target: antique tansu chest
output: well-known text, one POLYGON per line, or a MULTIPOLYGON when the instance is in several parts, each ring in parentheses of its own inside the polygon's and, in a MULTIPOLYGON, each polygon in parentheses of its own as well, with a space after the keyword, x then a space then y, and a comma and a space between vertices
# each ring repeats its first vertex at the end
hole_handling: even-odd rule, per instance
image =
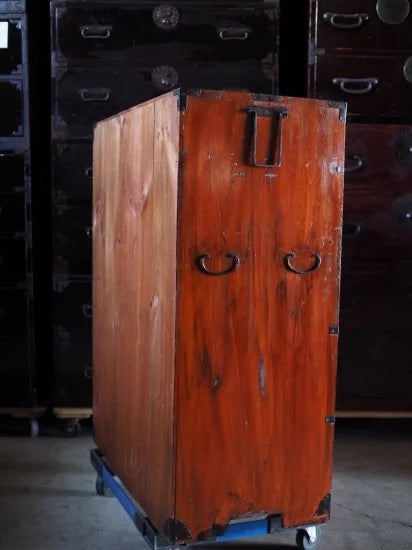
POLYGON ((336 368, 344 151, 345 105, 318 100, 268 96, 236 92, 197 90, 185 93, 177 89, 97 124, 94 136, 93 299, 94 413, 96 443, 127 489, 158 529, 173 541, 200 540, 223 533, 228 522, 243 518, 274 517, 284 527, 319 524, 328 519, 331 481, 336 368))

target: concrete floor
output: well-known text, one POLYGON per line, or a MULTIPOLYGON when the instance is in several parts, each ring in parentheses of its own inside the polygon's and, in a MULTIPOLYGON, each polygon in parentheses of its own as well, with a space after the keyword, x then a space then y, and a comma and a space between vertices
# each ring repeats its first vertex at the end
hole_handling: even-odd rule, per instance
MULTIPOLYGON (((89 434, 73 439, 42 437, 35 439, 20 437, 0 437, 0 550, 147 550, 146 546, 137 533, 132 523, 115 499, 98 497, 94 492, 95 475, 89 463, 89 450, 94 444, 89 434)), ((332 519, 324 529, 319 550, 400 550, 412 549, 412 434, 410 429, 394 429, 390 426, 383 427, 382 423, 371 426, 337 426, 335 472, 333 487, 332 519)), ((225 544, 225 547, 248 550, 254 545, 261 550, 294 549, 295 532, 286 532, 258 542, 225 544)))

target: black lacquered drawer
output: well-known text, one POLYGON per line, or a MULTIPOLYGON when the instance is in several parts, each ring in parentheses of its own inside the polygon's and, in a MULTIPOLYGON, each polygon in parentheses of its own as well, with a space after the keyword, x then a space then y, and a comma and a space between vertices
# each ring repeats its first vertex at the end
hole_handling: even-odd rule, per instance
POLYGON ((56 74, 55 87, 55 115, 52 120, 54 137, 92 137, 92 124, 118 112, 177 87, 237 89, 249 90, 259 93, 273 93, 276 86, 276 76, 269 71, 266 73, 247 60, 238 64, 207 64, 193 63, 189 65, 154 65, 139 69, 126 68, 122 69, 84 68, 59 69, 56 74))
POLYGON ((0 234, 24 234, 25 230, 25 200, 24 193, 20 192, 15 193, 0 193, 0 234))
POLYGON ((92 287, 90 279, 81 281, 55 277, 54 282, 54 296, 53 300, 54 304, 54 323, 56 327, 60 327, 61 331, 76 335, 76 338, 82 338, 86 339, 90 337, 92 314, 92 287))
POLYGON ((348 49, 389 51, 412 50, 412 13, 410 0, 343 0, 318 0, 317 47, 321 49, 329 49, 343 50, 348 49))
POLYGON ((0 192, 23 189, 25 185, 25 160, 24 155, 9 153, 0 153, 0 192))
POLYGON ((348 113, 352 115, 352 120, 358 119, 368 121, 375 121, 398 118, 405 122, 412 122, 412 51, 410 56, 385 57, 330 55, 317 55, 316 73, 311 92, 315 97, 348 102, 348 113))
POLYGON ((67 205, 74 204, 88 206, 91 210, 92 192, 92 163, 93 161, 92 144, 74 143, 56 144, 53 151, 53 182, 54 198, 55 204, 67 205))
POLYGON ((23 84, 22 80, 4 80, 0 80, 0 137, 19 137, 24 135, 24 122, 23 99, 23 84))
POLYGON ((12 406, 27 405, 27 397, 30 393, 30 341, 28 319, 28 304, 26 295, 24 291, 14 289, 0 290, 0 379, 8 382, 0 385, 0 395, 2 406, 12 406))
POLYGON ((143 3, 126 4, 118 3, 106 4, 94 2, 54 2, 53 7, 54 45, 57 63, 68 62, 72 65, 87 61, 142 64, 150 59, 155 63, 176 63, 196 61, 229 61, 233 63, 249 59, 257 63, 276 54, 278 13, 274 3, 262 2, 230 4, 220 3, 206 7, 200 3, 169 4, 143 3))
POLYGON ((23 54, 23 33, 24 19, 16 17, 4 16, 0 14, 0 27, 1 31, 0 36, 0 75, 5 75, 18 74, 22 72, 23 54))
POLYGON ((353 194, 358 193, 374 194, 379 193, 385 193, 395 197, 412 191, 412 126, 400 125, 365 124, 347 124, 346 136, 345 188, 347 193, 353 194))
POLYGON ((91 271, 92 255, 92 214, 91 209, 78 207, 67 206, 63 207, 54 208, 53 225, 54 249, 54 269, 55 273, 66 273, 76 275, 90 275, 91 271))
POLYGON ((370 260, 396 261, 400 258, 405 259, 412 259, 412 192, 397 196, 393 194, 378 194, 372 190, 370 195, 352 194, 346 190, 344 200, 343 237, 342 252, 344 261, 349 258, 363 261, 370 260))
POLYGON ((0 238, 0 286, 17 286, 26 283, 26 245, 24 239, 6 239, 0 238))

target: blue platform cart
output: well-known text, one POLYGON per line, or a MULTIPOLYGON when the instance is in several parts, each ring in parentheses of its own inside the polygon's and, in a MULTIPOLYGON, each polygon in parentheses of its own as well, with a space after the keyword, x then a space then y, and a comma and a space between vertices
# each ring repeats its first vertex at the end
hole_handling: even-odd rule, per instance
MULTIPOLYGON (((93 449, 90 454, 91 462, 97 473, 96 484, 96 491, 99 496, 107 496, 112 493, 127 513, 150 548, 154 550, 174 550, 181 549, 183 545, 177 545, 160 533, 130 494, 110 467, 104 455, 97 449, 93 449)), ((272 534, 282 530, 279 517, 268 517, 259 519, 233 522, 228 525, 224 533, 210 540, 210 542, 222 542, 272 534)), ((318 545, 321 535, 321 528, 318 524, 311 526, 303 526, 297 529, 296 542, 299 550, 312 550, 318 545)), ((196 542, 190 546, 196 546, 196 542)))

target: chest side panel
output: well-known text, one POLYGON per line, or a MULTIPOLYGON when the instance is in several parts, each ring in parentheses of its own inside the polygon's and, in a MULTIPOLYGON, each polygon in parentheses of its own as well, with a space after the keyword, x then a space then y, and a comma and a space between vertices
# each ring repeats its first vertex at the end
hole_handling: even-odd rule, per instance
POLYGON ((334 413, 343 176, 339 173, 344 161, 344 127, 337 108, 326 108, 324 101, 284 99, 276 105, 257 101, 249 94, 228 93, 189 99, 182 120, 183 133, 182 156, 180 256, 178 270, 180 276, 177 353, 177 426, 176 517, 188 526, 194 538, 216 525, 224 525, 229 519, 271 513, 282 514, 285 527, 326 519, 318 504, 330 491, 332 459, 333 427, 324 420, 334 413), (258 108, 256 122, 256 163, 262 163, 275 152, 273 163, 278 163, 281 143, 281 167, 251 166, 254 112, 249 106, 274 108, 273 119, 258 108), (288 113, 279 123, 279 109, 288 113), (229 272, 216 276, 205 272, 229 272), (301 275, 292 269, 309 272, 301 275))
POLYGON ((94 278, 93 301, 94 403, 95 435, 97 444, 130 492, 157 525, 162 527, 173 514, 173 402, 174 380, 175 301, 177 174, 178 119, 175 96, 167 96, 161 100, 124 113, 97 126, 94 144, 94 278))

